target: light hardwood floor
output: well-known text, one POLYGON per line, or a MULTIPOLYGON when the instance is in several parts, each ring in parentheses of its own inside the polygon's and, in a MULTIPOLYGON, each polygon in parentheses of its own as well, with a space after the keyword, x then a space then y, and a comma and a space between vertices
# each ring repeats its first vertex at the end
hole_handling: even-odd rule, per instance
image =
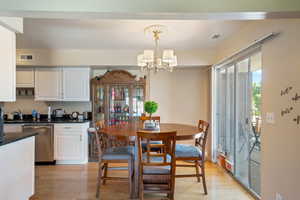
MULTIPOLYGON (((87 165, 67 165, 45 166, 36 166, 36 193, 30 200, 95 200, 97 165, 96 163, 90 163, 87 165)), ((206 197, 203 193, 202 183, 198 183, 195 178, 184 178, 176 179, 175 199, 178 200, 253 200, 253 198, 249 195, 226 173, 211 163, 207 163, 207 178, 208 194, 206 197)), ((128 186, 127 182, 123 182, 107 181, 106 185, 102 187, 101 200, 124 200, 128 199, 128 186)), ((145 196, 145 200, 164 199, 160 196, 149 195, 145 196)), ((177 169, 178 173, 182 173, 185 171, 194 170, 187 168, 177 169)), ((126 176, 126 171, 122 172, 112 171, 117 175, 122 175, 126 176)))

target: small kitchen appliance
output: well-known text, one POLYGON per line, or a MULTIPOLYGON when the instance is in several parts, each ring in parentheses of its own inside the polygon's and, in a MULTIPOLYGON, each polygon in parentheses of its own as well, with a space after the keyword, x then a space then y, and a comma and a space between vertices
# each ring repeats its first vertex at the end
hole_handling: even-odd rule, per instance
POLYGON ((77 120, 79 116, 79 112, 72 112, 71 117, 72 120, 77 120))
POLYGON ((53 112, 55 118, 63 118, 65 113, 63 109, 55 109, 53 112))

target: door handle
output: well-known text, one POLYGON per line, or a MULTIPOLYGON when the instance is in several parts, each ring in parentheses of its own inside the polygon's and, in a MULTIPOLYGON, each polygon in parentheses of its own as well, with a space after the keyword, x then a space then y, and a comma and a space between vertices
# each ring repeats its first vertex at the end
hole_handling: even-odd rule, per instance
POLYGON ((82 141, 82 135, 80 135, 80 141, 82 141))

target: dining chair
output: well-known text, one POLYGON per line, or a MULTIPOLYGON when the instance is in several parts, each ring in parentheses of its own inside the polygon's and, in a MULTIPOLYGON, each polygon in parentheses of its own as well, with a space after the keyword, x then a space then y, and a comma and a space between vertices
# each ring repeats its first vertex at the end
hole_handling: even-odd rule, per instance
POLYGON ((261 128, 262 120, 258 118, 257 117, 254 123, 251 123, 253 136, 254 137, 250 138, 250 141, 252 144, 250 148, 249 155, 250 158, 251 156, 251 155, 255 147, 257 147, 260 151, 261 149, 261 143, 260 138, 261 128))
POLYGON ((144 196, 144 193, 160 193, 167 194, 167 196, 170 200, 174 200, 175 176, 175 158, 176 136, 176 131, 170 132, 159 132, 161 133, 139 131, 137 134, 138 146, 139 170, 139 183, 140 181, 139 190, 139 199, 143 200, 144 196), (143 154, 142 143, 145 139, 147 142, 147 150, 143 154), (162 144, 152 144, 148 141, 162 141, 162 144), (160 152, 153 151, 153 147, 160 148, 160 152))
POLYGON ((131 143, 127 137, 115 136, 110 135, 100 132, 104 125, 104 123, 100 122, 96 122, 95 125, 96 131, 90 133, 95 135, 98 152, 98 156, 99 160, 98 162, 99 166, 98 172, 97 183, 96 197, 99 198, 100 191, 102 183, 106 185, 106 180, 127 180, 129 183, 129 190, 130 196, 133 192, 133 180, 134 160, 133 147, 129 145, 131 143), (124 177, 108 177, 108 170, 128 170, 128 178, 124 177), (127 164, 127 167, 109 167, 109 164, 113 164, 111 163, 116 163, 127 164))
MULTIPOLYGON (((160 116, 152 116, 150 119, 150 116, 142 116, 141 115, 140 120, 143 124, 146 120, 150 120, 151 119, 155 121, 159 121, 160 124, 160 116)), ((150 141, 151 144, 160 144, 163 142, 159 141, 150 141)), ((142 145, 144 152, 146 149, 147 144, 144 142, 142 142, 142 145)), ((155 147, 151 148, 156 151, 159 151, 160 149, 155 147)))
POLYGON ((176 145, 175 156, 177 161, 183 161, 184 164, 181 163, 179 164, 176 163, 176 167, 191 167, 195 168, 196 173, 194 174, 186 174, 176 175, 177 178, 192 177, 197 177, 198 182, 200 182, 202 177, 202 181, 204 189, 204 193, 207 194, 207 190, 205 172, 205 148, 207 140, 209 125, 209 123, 205 121, 199 119, 198 128, 202 130, 202 132, 200 136, 195 139, 195 145, 179 144, 176 145), (194 164, 189 164, 192 163, 194 164), (200 172, 201 169, 201 174, 200 172))

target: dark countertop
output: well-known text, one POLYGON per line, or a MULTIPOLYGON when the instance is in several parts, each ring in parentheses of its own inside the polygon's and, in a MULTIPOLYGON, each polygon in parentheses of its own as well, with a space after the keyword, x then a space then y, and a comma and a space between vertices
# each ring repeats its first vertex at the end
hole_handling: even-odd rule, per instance
POLYGON ((79 120, 63 119, 53 119, 49 121, 50 120, 44 119, 36 121, 35 121, 31 119, 26 119, 24 120, 6 120, 5 119, 4 124, 43 124, 47 123, 45 124, 52 123, 83 123, 90 122, 90 120, 79 120))
POLYGON ((16 132, 4 133, 4 137, 1 139, 0 140, 0 146, 1 146, 18 141, 23 139, 37 135, 37 133, 32 131, 24 131, 22 132, 16 132))

